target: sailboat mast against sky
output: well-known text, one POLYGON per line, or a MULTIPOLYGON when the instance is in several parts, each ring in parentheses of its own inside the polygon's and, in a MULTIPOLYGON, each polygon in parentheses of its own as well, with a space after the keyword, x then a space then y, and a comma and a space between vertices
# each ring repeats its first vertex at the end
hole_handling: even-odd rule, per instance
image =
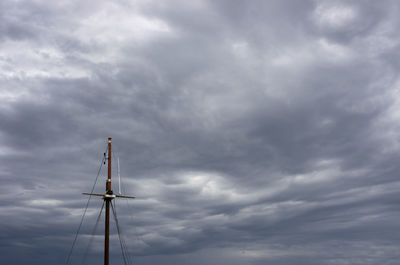
POLYGON ((113 193, 111 181, 112 151, 112 139, 110 136, 108 139, 108 150, 106 159, 108 160, 108 176, 106 182, 106 190, 104 194, 90 193, 83 193, 84 195, 97 196, 103 197, 105 204, 105 223, 104 246, 104 265, 109 265, 109 234, 110 228, 109 230, 110 222, 110 207, 111 201, 115 198, 130 198, 132 199, 136 197, 132 196, 127 196, 113 193))

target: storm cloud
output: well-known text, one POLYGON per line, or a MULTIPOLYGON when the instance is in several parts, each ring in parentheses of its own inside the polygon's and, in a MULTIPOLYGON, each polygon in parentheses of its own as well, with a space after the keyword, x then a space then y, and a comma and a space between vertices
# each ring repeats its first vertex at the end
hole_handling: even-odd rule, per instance
MULTIPOLYGON (((90 192, 105 151, 107 137, 113 137, 114 158, 120 159, 123 193, 137 196, 136 200, 115 202, 126 242, 135 264, 296 264, 300 265, 357 264, 398 264, 399 196, 400 122, 399 95, 399 3, 395 1, 204 1, 43 1, 5 0, 0 3, 0 174, 2 182, 0 197, 0 252, 4 263, 11 264, 65 264, 87 199, 81 192, 90 192)), ((102 203, 98 198, 92 198, 70 264, 79 264, 102 203)), ((101 223, 90 249, 87 264, 96 264, 102 260, 101 223)), ((111 237, 112 262, 122 262, 115 228, 111 237)), ((103 193, 106 170, 103 166, 94 192, 103 193)))

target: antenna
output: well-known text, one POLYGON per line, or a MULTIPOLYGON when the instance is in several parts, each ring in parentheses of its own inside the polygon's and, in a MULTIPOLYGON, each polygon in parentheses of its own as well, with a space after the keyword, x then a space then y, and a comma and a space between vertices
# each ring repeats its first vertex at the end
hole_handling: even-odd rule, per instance
POLYGON ((119 187, 118 194, 121 195, 121 180, 120 171, 119 156, 117 159, 118 171, 117 169, 119 181, 119 187))

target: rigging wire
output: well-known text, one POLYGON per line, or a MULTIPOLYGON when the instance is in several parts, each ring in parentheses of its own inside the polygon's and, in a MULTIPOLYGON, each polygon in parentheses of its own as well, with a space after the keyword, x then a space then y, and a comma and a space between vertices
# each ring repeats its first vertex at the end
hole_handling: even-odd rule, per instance
MULTIPOLYGON (((127 254, 127 257, 129 264, 133 264, 133 262, 131 260, 133 259, 132 256, 128 250, 128 246, 124 238, 122 232, 121 235, 121 239, 125 250, 127 254)), ((117 212, 116 201, 114 201, 115 212, 115 216, 117 216, 117 212)), ((125 200, 127 200, 126 198, 125 200)))
MULTIPOLYGON (((133 231, 135 235, 138 242, 138 243, 143 244, 146 246, 149 246, 149 244, 145 242, 143 238, 138 232, 135 226, 133 226, 133 231)), ((126 205, 129 210, 129 214, 131 222, 134 222, 134 219, 132 214, 133 210, 133 207, 129 200, 124 200, 126 201, 126 205), (132 209, 132 213, 131 211, 132 209)), ((115 143, 114 145, 115 146, 112 152, 114 161, 118 159, 119 158, 118 156, 119 148, 118 148, 115 143)), ((120 192, 121 190, 122 194, 126 194, 127 193, 124 186, 122 182, 122 179, 119 175, 119 182, 120 192)), ((115 205, 116 208, 116 203, 114 203, 115 205)))
POLYGON ((101 217, 102 212, 104 208, 105 202, 104 200, 100 211, 98 216, 94 227, 92 233, 87 247, 84 253, 83 259, 81 265, 84 265, 86 262, 88 253, 92 243, 95 233, 97 229, 98 224, 101 217))
POLYGON ((121 249, 124 262, 125 265, 127 265, 128 261, 127 263, 127 257, 126 259, 125 253, 122 242, 120 236, 120 229, 118 220, 116 216, 116 210, 113 204, 115 203, 111 202, 111 206, 114 219, 115 223, 116 223, 117 231, 119 239, 121 249))
MULTIPOLYGON (((149 246, 149 244, 145 242, 141 235, 138 232, 135 226, 133 226, 133 230, 135 237, 139 244, 144 244, 145 246, 149 246)), ((131 211, 134 207, 128 202, 131 200, 125 199, 124 199, 127 207, 131 222, 135 222, 131 211)), ((127 251, 128 247, 128 245, 125 240, 124 237, 121 237, 123 246, 125 250, 128 254, 127 257, 128 261, 134 258, 132 254, 127 251)), ((123 185, 122 184, 122 180, 120 177, 120 175, 118 171, 119 181, 119 192, 122 192, 122 194, 126 194, 125 186, 123 185)), ((118 147, 114 148, 113 155, 114 160, 118 160, 119 159, 118 155, 118 151, 114 150, 119 150, 118 147)), ((116 215, 117 208, 117 204, 116 201, 118 200, 114 200, 115 214, 116 215)), ((129 263, 133 264, 133 261, 129 263)), ((118 168, 119 170, 119 166, 118 164, 118 168)))
POLYGON ((113 212, 113 216, 116 224, 117 230, 118 235, 121 249, 125 265, 133 264, 131 263, 130 258, 128 255, 126 244, 121 234, 121 230, 119 224, 118 218, 116 212, 115 203, 111 203, 112 210, 113 212))
MULTIPOLYGON (((136 239, 137 243, 149 247, 150 245, 144 241, 143 237, 141 236, 137 230, 135 225, 133 225, 132 228, 133 228, 134 238, 136 239)), ((132 223, 135 223, 135 220, 133 216, 132 212, 134 212, 134 208, 132 204, 130 202, 132 201, 128 199, 123 199, 126 203, 125 207, 128 209, 129 216, 132 223)), ((122 194, 127 194, 126 190, 124 185, 122 185, 122 194)), ((131 254, 129 254, 129 257, 134 258, 135 258, 135 256, 131 254)), ((116 201, 114 201, 115 207, 116 209, 116 201)), ((130 245, 125 243, 126 248, 128 248, 127 245, 130 245)))
MULTIPOLYGON (((136 228, 136 226, 133 226, 133 231, 136 239, 139 244, 142 244, 148 247, 152 247, 143 239, 142 235, 140 235, 136 228)), ((133 211, 134 213, 134 207, 131 203, 130 200, 123 200, 126 202, 126 206, 128 210, 127 212, 129 213, 130 221, 133 223, 135 223, 135 219, 132 213, 133 211)), ((123 185, 122 188, 122 193, 125 194, 126 192, 126 191, 123 185)))
MULTIPOLYGON (((83 223, 84 218, 86 214, 90 200, 92 196, 90 194, 89 196, 83 214, 74 239, 70 250, 66 261, 65 265, 68 265, 74 248, 80 231, 83 223)), ((105 161, 106 157, 104 155, 103 158, 100 164, 96 178, 90 193, 93 193, 95 187, 99 176, 101 171, 102 166, 105 161)), ((107 149, 106 150, 107 152, 107 149)))
POLYGON ((118 219, 115 207, 113 202, 111 202, 111 206, 113 214, 117 229, 117 231, 120 243, 123 258, 125 265, 129 265, 131 264, 133 265, 133 263, 131 260, 131 258, 128 251, 127 252, 127 247, 125 242, 121 234, 121 230, 120 228, 118 219))

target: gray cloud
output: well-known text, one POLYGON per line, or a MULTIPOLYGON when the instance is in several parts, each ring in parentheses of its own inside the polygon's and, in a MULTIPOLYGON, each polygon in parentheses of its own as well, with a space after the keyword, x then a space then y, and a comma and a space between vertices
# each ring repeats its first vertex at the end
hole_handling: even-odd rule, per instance
MULTIPOLYGON (((117 201, 117 208, 128 246, 136 264, 152 264, 159 262, 170 264, 396 264, 398 239, 395 232, 398 228, 398 108, 398 4, 394 1, 272 1, 204 1, 136 2, 120 1, 91 3, 74 1, 52 3, 21 1, 3 1, 0 5, 0 88, 1 178, 0 248, 4 262, 16 264, 52 264, 65 262, 87 198, 79 194, 90 191, 105 149, 105 138, 112 136, 115 157, 120 157, 124 193, 137 195, 134 201, 117 201)), ((89 238, 102 201, 93 197, 72 262, 79 263, 89 238)), ((101 261, 102 242, 100 224, 88 258, 89 265, 101 261)), ((116 231, 112 230, 112 258, 120 262, 116 231)), ((95 192, 103 192, 105 171, 103 167, 95 192)))

